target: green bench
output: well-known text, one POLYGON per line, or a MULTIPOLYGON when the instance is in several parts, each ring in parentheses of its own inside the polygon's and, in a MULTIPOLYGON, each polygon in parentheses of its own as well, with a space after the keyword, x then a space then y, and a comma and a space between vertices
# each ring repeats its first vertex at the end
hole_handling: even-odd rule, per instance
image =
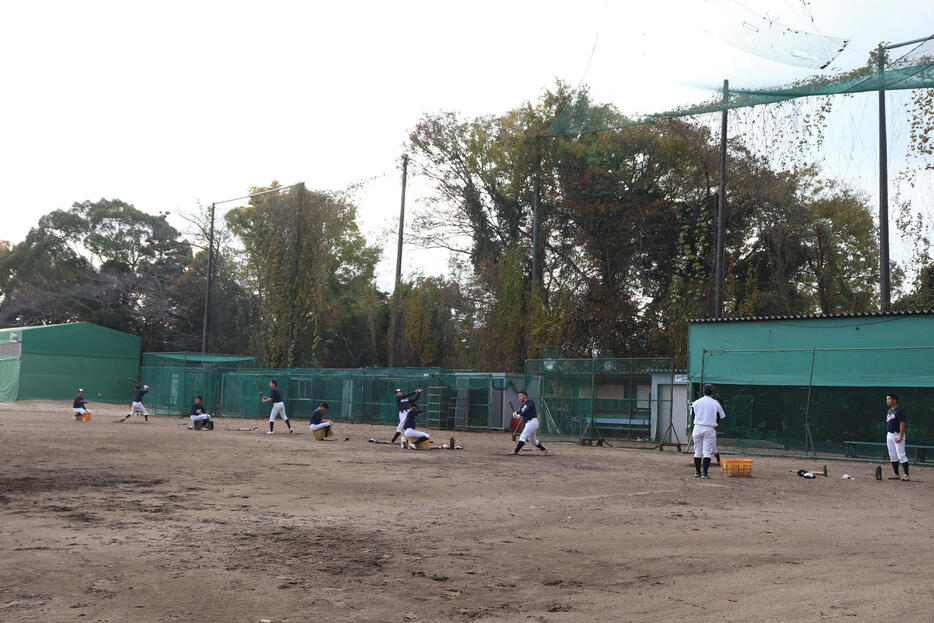
MULTIPOLYGON (((845 456, 851 457, 862 456, 874 456, 874 452, 859 452, 863 450, 879 449, 878 456, 887 461, 889 457, 886 443, 882 442, 869 442, 843 441, 845 456)), ((916 462, 921 463, 927 462, 926 457, 930 450, 934 455, 934 446, 916 445, 906 444, 906 452, 909 456, 913 456, 916 462)))

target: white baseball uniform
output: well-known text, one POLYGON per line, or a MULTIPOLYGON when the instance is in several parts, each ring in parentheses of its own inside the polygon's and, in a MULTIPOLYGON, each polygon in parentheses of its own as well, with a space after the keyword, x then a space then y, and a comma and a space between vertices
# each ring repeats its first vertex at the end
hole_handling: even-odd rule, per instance
POLYGON ((716 437, 717 415, 722 419, 726 417, 721 405, 716 400, 709 396, 704 396, 692 404, 691 408, 694 415, 694 424, 692 436, 695 447, 694 458, 711 458, 716 452, 716 437))

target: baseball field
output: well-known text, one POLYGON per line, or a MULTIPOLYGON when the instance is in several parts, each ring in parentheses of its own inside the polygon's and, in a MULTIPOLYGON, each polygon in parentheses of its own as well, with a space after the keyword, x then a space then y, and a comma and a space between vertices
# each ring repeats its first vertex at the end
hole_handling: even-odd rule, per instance
MULTIPOLYGON (((817 470, 826 462, 755 457, 752 479, 694 478, 690 456, 666 452, 551 444, 552 457, 531 449, 514 458, 507 434, 457 434, 462 451, 412 451, 366 441, 391 437, 390 427, 339 425, 337 442, 315 441, 304 422, 295 422, 296 435, 287 435, 280 421, 273 436, 263 435, 264 421, 219 419, 213 432, 189 432, 186 420, 166 417, 111 423, 125 408, 99 405, 91 422, 71 422, 67 403, 0 403, 0 621, 194 621, 241 622, 368 621, 727 621, 918 620, 929 617, 934 596, 934 522, 930 469, 914 467, 911 482, 874 479, 875 464, 831 462, 828 477, 806 480, 792 473, 801 468, 817 470), (260 432, 225 430, 259 425, 260 432)), ((439 443, 449 436, 441 431, 429 431, 439 443)))

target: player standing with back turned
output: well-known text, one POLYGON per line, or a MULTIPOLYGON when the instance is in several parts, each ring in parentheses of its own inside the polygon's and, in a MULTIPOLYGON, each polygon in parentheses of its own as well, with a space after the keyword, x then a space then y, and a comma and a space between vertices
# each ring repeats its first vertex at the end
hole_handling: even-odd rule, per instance
POLYGON ((695 471, 694 477, 710 478, 708 472, 712 454, 716 449, 716 430, 719 420, 726 417, 722 407, 718 401, 713 398, 714 386, 708 383, 703 386, 704 396, 692 403, 691 410, 694 416, 694 421, 692 437, 695 447, 694 457, 695 471))

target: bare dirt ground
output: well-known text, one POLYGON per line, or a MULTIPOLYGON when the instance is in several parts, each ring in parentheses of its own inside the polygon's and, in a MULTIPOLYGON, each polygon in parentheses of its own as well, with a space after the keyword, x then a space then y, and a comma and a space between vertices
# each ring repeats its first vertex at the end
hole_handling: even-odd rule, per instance
MULTIPOLYGON (((315 442, 305 423, 296 423, 297 435, 286 435, 280 422, 275 436, 223 429, 266 424, 262 421, 219 419, 215 432, 189 432, 186 419, 158 418, 111 423, 125 408, 99 405, 91 423, 74 423, 64 402, 0 404, 0 621, 187 621, 191 622, 410 621, 723 621, 928 620, 934 600, 934 514, 931 470, 915 467, 910 483, 874 480, 872 463, 830 463, 830 477, 806 481, 790 471, 820 466, 802 460, 755 458, 753 479, 693 479, 690 457, 676 453, 552 444, 553 457, 532 451, 510 458, 511 442, 506 434, 457 434, 464 451, 404 451, 395 446, 367 444, 368 437, 389 438, 390 427, 340 425, 340 442, 315 442), (845 471, 857 480, 840 480, 845 471)), ((430 430, 439 441, 449 435, 430 430)))

